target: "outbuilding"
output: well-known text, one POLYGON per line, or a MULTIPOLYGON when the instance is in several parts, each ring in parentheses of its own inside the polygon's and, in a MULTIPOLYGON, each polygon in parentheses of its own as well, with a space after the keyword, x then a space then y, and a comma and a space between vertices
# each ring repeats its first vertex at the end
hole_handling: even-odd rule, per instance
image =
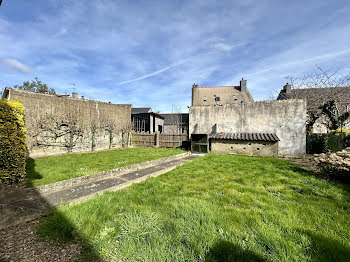
POLYGON ((211 151, 215 154, 236 154, 254 156, 265 156, 278 157, 278 145, 279 139, 276 134, 270 133, 217 133, 209 136, 210 145, 211 151))

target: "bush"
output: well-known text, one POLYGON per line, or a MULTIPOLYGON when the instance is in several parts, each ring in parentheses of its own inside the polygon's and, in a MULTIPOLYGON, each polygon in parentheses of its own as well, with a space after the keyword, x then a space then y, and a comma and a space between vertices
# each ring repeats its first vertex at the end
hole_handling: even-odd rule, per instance
POLYGON ((346 135, 344 138, 344 146, 345 148, 350 147, 350 135, 346 135))
POLYGON ((12 184, 21 181, 25 177, 26 155, 26 130, 24 124, 23 106, 20 101, 8 101, 3 98, 0 102, 0 183, 12 184))
POLYGON ((335 153, 331 153, 315 155, 314 159, 317 163, 319 168, 330 177, 339 177, 346 176, 348 179, 350 176, 350 147, 347 148, 341 151, 335 153))
POLYGON ((326 136, 321 134, 308 134, 307 137, 307 153, 309 154, 320 153, 324 153, 328 151, 327 144, 326 136))

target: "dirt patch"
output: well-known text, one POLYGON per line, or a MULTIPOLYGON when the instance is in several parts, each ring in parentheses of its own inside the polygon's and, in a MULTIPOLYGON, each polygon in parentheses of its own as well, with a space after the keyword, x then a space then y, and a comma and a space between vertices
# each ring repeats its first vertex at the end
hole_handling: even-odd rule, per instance
POLYGON ((79 256, 82 247, 76 243, 64 243, 54 240, 43 238, 36 234, 36 228, 40 220, 36 219, 36 220, 10 227, 0 230, 0 257, 1 257, 0 261, 12 262, 23 261, 29 262, 34 261, 70 261, 74 258, 79 256))
POLYGON ((313 156, 315 155, 305 155, 304 157, 300 158, 285 158, 285 159, 297 164, 298 164, 304 167, 305 169, 316 172, 317 171, 318 171, 316 162, 313 160, 313 156))

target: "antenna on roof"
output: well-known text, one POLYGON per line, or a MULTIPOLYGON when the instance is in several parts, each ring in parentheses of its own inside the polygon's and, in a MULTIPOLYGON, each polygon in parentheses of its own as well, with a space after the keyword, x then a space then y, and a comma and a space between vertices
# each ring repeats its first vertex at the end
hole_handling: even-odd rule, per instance
POLYGON ((69 84, 73 86, 72 88, 69 88, 73 90, 74 93, 76 90, 76 86, 75 88, 76 84, 74 83, 69 84))
POLYGON ((201 79, 199 76, 195 78, 194 77, 194 82, 195 82, 197 86, 199 86, 199 82, 201 79))

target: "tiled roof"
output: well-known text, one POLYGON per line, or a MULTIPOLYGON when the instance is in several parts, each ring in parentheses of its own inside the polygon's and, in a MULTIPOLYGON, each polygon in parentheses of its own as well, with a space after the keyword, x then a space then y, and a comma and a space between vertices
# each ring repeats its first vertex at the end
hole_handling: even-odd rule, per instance
POLYGON ((337 101, 340 111, 343 112, 347 111, 350 104, 350 87, 336 87, 316 88, 312 88, 292 89, 290 93, 286 93, 285 90, 281 90, 281 91, 277 99, 279 100, 290 99, 307 99, 307 110, 313 112, 319 110, 319 107, 328 101, 333 99, 337 101))
POLYGON ((232 140, 261 141, 266 141, 275 142, 280 141, 276 134, 270 133, 222 133, 217 133, 219 134, 214 134, 209 136, 210 138, 215 139, 223 139, 232 140))

